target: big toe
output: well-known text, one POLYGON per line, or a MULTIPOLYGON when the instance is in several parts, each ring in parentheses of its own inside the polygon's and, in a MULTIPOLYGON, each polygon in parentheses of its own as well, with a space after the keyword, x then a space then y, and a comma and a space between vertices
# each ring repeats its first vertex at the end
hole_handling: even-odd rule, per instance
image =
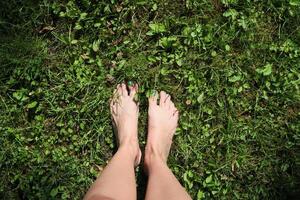
POLYGON ((157 104, 158 96, 156 91, 153 91, 153 92, 149 98, 148 97, 149 105, 150 106, 156 106, 157 104))
POLYGON ((118 83, 117 88, 114 93, 114 97, 121 96, 123 93, 122 87, 120 83, 119 85, 118 83))
POLYGON ((124 96, 128 96, 128 91, 125 83, 122 83, 121 86, 122 95, 124 96))
POLYGON ((160 106, 164 106, 165 105, 165 101, 168 95, 167 94, 165 91, 161 91, 160 93, 160 97, 159 104, 160 106))
POLYGON ((175 107, 173 101, 172 103, 171 97, 170 95, 163 91, 162 91, 160 95, 160 106, 161 106, 170 110, 175 107))
POLYGON ((129 96, 133 99, 137 93, 138 91, 138 84, 134 84, 133 86, 129 86, 129 94, 130 92, 129 96))

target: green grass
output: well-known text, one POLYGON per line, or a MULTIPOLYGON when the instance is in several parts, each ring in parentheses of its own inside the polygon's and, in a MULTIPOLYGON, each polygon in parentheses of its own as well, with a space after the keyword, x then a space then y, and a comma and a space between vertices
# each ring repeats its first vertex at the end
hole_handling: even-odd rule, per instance
MULTIPOLYGON (((194 199, 292 199, 299 195, 299 183, 300 95, 299 91, 300 75, 300 3, 296 0, 270 0, 266 1, 246 0, 226 0, 146 1, 136 0, 74 1, 22 1, 0 2, 0 149, 0 196, 4 199, 80 199, 111 157, 116 148, 108 105, 111 94, 117 83, 130 80, 138 82, 140 86, 139 96, 141 111, 139 131, 141 144, 144 148, 147 123, 147 95, 153 90, 164 90, 170 93, 180 111, 180 124, 175 137, 169 161, 169 165, 177 177, 194 199)), ((137 168, 139 198, 143 199, 146 178, 141 169, 137 168)))

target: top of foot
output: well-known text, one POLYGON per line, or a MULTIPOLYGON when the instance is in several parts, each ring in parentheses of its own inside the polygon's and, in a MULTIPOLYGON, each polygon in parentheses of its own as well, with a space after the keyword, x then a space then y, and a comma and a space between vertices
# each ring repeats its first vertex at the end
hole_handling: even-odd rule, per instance
POLYGON ((172 139, 177 127, 178 119, 179 116, 178 111, 171 99, 170 95, 163 91, 161 91, 160 94, 159 102, 157 102, 158 98, 158 95, 155 95, 149 98, 148 121, 148 133, 146 151, 150 151, 156 154, 165 162, 167 162, 167 160, 172 142, 172 139))

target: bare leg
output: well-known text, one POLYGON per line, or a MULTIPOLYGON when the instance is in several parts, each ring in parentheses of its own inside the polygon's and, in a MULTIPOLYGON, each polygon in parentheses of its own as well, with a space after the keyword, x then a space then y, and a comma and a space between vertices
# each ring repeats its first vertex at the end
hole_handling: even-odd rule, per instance
POLYGON ((157 96, 151 97, 149 99, 149 108, 148 113, 149 117, 148 128, 148 134, 147 143, 145 151, 145 167, 147 171, 149 176, 146 196, 146 200, 166 200, 164 199, 173 200, 190 200, 191 198, 185 190, 180 184, 176 178, 167 165, 167 160, 169 153, 172 141, 173 136, 176 130, 178 119, 178 112, 174 104, 171 100, 169 95, 164 92, 161 92, 159 106, 157 103, 157 96))
POLYGON ((134 166, 139 164, 141 156, 140 148, 139 148, 137 135, 138 115, 139 110, 137 104, 133 101, 134 96, 137 91, 137 85, 130 87, 130 93, 129 95, 125 84, 118 85, 118 87, 114 94, 113 100, 111 102, 111 112, 116 126, 119 146, 118 150, 101 174, 88 191, 84 199, 87 200, 111 200, 109 199, 118 200, 130 200, 136 199, 136 188, 134 166))

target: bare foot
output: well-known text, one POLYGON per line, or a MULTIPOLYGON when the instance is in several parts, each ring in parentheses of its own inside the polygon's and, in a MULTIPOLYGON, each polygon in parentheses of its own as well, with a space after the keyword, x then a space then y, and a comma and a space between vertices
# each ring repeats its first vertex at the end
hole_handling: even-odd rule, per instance
POLYGON ((149 98, 148 121, 148 130, 147 143, 145 153, 145 163, 147 166, 147 162, 150 162, 152 156, 158 156, 162 161, 166 163, 169 153, 172 142, 172 139, 177 127, 179 113, 174 104, 171 100, 170 95, 161 90, 160 95, 159 106, 157 103, 158 96, 156 95, 149 98))
POLYGON ((119 145, 119 148, 123 147, 127 147, 131 148, 133 153, 135 157, 135 165, 139 164, 141 157, 141 153, 138 142, 138 122, 139 108, 134 99, 135 94, 136 94, 138 89, 138 85, 136 84, 133 86, 129 87, 129 92, 126 87, 126 86, 123 82, 122 84, 117 86, 110 104, 111 113, 117 130, 117 137, 119 145))

